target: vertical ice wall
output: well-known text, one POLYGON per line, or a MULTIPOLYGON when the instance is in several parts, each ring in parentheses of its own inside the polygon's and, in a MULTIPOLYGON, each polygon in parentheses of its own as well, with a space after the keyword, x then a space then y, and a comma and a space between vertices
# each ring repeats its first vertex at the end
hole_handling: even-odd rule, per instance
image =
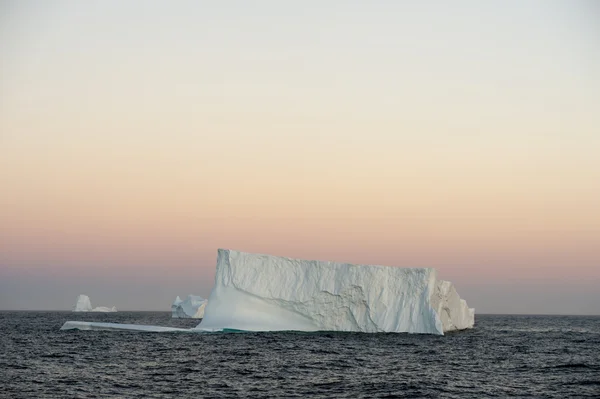
POLYGON ((323 330, 332 331, 400 332, 442 334, 447 331, 472 327, 474 323, 474 311, 459 297, 451 283, 437 280, 435 268, 405 268, 352 264, 322 261, 311 261, 219 249, 218 254, 215 284, 208 301, 203 320, 195 329, 209 331, 228 329, 263 331, 290 330, 309 331, 323 330))

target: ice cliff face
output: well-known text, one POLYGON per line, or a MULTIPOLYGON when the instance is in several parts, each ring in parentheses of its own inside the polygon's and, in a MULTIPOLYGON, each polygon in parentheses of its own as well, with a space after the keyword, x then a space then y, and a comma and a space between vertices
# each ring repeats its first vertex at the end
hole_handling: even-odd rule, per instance
POLYGON ((204 317, 204 312, 207 302, 207 300, 199 296, 189 295, 186 299, 182 301, 180 297, 177 296, 171 307, 172 313, 172 318, 195 318, 199 319, 204 317))
POLYGON ((101 307, 92 308, 90 298, 86 295, 79 295, 77 298, 76 304, 73 309, 73 312, 117 312, 117 310, 114 306, 110 308, 106 307, 99 306, 101 307))
POLYGON ((334 262, 301 260, 220 249, 218 255, 215 285, 208 300, 203 320, 195 329, 202 331, 216 331, 226 329, 258 331, 295 330, 304 331, 319 331, 400 332, 442 334, 447 331, 470 328, 474 325, 474 310, 468 308, 466 302, 460 298, 450 282, 437 280, 435 268, 404 268, 347 264, 334 262))

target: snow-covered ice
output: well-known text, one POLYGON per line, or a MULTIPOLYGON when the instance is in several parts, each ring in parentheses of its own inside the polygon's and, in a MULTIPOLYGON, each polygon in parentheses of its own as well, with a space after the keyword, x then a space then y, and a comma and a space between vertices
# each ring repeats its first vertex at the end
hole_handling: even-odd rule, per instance
POLYGON ((73 309, 73 312, 117 312, 116 307, 106 307, 100 306, 92 309, 90 298, 86 295, 82 295, 77 296, 76 304, 73 309))
POLYGON ((199 331, 219 331, 225 329, 257 331, 297 330, 302 331, 350 331, 373 332, 399 332, 441 334, 448 331, 470 328, 474 326, 474 311, 459 297, 451 282, 437 280, 436 270, 431 268, 404 268, 384 266, 362 265, 323 261, 310 261, 220 249, 218 253, 215 285, 210 295, 202 322, 195 329, 199 331))
POLYGON ((171 307, 172 315, 173 318, 194 318, 199 319, 203 318, 207 300, 199 296, 193 295, 189 295, 185 300, 181 300, 180 296, 177 296, 171 307))

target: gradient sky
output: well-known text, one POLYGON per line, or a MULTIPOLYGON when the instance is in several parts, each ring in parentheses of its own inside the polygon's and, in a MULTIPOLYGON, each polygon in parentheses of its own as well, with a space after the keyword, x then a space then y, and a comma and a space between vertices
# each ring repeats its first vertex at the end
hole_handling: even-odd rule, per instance
POLYGON ((70 309, 79 293, 90 295, 93 305, 117 306, 121 310, 168 310, 175 295, 210 295, 218 247, 293 257, 412 267, 435 267, 479 313, 533 313, 600 314, 600 6, 594 1, 254 1, 24 1, 0 1, 0 309, 70 309))

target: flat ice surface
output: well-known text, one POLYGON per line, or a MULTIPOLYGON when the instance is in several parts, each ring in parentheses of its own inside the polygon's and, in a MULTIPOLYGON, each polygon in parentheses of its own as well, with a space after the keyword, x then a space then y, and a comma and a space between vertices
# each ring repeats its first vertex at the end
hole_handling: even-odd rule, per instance
POLYGON ((474 325, 474 311, 459 297, 451 283, 438 279, 434 268, 406 268, 301 260, 220 249, 218 253, 215 285, 208 300, 203 321, 195 329, 199 331, 219 331, 225 329, 256 331, 276 331, 281 330, 320 331, 400 332, 442 334, 447 331, 470 328, 474 325))
POLYGON ((194 318, 199 319, 203 318, 204 314, 205 307, 207 303, 207 300, 199 296, 193 295, 189 295, 185 300, 181 300, 180 296, 177 296, 171 307, 172 313, 172 318, 194 318))
POLYGON ((126 324, 94 322, 72 321, 67 321, 62 325, 61 330, 68 330, 72 329, 85 330, 120 330, 133 331, 156 332, 190 332, 192 329, 185 329, 177 328, 146 325, 126 324))

